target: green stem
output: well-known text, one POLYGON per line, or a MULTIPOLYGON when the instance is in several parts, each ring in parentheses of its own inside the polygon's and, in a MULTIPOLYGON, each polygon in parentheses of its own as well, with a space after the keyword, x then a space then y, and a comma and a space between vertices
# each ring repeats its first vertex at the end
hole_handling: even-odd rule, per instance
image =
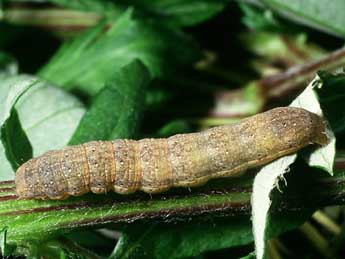
POLYGON ((98 14, 90 12, 86 12, 56 8, 43 9, 25 8, 13 8, 4 11, 3 17, 4 21, 9 23, 21 25, 42 26, 46 27, 67 26, 80 26, 87 27, 92 26, 96 24, 100 18, 98 14))
MULTIPOLYGON (((8 242, 15 242, 29 240, 46 240, 82 227, 98 227, 112 223, 129 223, 140 220, 151 220, 168 221, 186 219, 199 216, 211 215, 219 217, 230 216, 250 215, 250 209, 251 189, 254 173, 247 172, 243 177, 213 181, 202 187, 190 189, 173 189, 166 193, 151 196, 147 194, 140 193, 125 196, 112 193, 105 195, 87 195, 80 197, 76 197, 61 201, 19 200, 15 194, 15 187, 13 182, 0 182, 0 226, 8 226, 8 242)), ((290 174, 299 176, 300 181, 294 181, 293 191, 286 190, 281 196, 276 210, 292 211, 318 208, 328 205, 344 204, 345 196, 345 173, 340 172, 343 167, 343 158, 341 154, 337 161, 337 166, 340 170, 335 177, 316 177, 317 173, 308 174, 290 174), (307 180, 300 179, 305 175, 307 180)))

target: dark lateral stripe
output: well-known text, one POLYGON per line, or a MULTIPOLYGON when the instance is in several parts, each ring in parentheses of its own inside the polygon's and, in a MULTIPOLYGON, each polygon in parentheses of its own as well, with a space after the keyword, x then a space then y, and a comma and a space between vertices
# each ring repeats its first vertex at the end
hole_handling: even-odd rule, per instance
POLYGON ((138 220, 145 219, 161 219, 164 221, 170 221, 176 217, 191 216, 199 216, 208 213, 217 211, 217 213, 225 213, 230 215, 236 213, 241 212, 245 215, 247 214, 249 215, 251 207, 249 203, 235 203, 228 202, 224 203, 203 205, 192 207, 184 208, 164 209, 156 211, 152 211, 140 212, 131 213, 114 216, 100 217, 82 220, 77 222, 73 222, 68 224, 60 224, 59 227, 64 228, 74 228, 94 226, 102 225, 112 223, 121 223, 119 222, 131 223, 138 220))
MULTIPOLYGON (((87 202, 83 202, 75 203, 64 205, 53 206, 41 207, 29 209, 20 210, 2 213, 0 213, 0 217, 1 216, 22 215, 25 214, 37 213, 53 211, 65 210, 69 209, 71 210, 75 209, 90 208, 95 208, 104 206, 104 205, 116 203, 117 204, 122 204, 120 203, 114 202, 110 202, 110 201, 102 203, 98 202, 87 202)), ((1 198, 0 196, 0 202, 1 200, 2 196, 1 198)))
POLYGON ((13 184, 14 185, 15 184, 14 180, 10 180, 8 181, 0 181, 0 186, 5 185, 9 185, 13 184))
POLYGON ((0 202, 4 201, 13 200, 17 199, 19 197, 16 195, 8 195, 4 196, 0 196, 0 202))
POLYGON ((11 193, 15 193, 15 187, 6 187, 4 188, 0 188, 0 193, 11 192, 11 193))

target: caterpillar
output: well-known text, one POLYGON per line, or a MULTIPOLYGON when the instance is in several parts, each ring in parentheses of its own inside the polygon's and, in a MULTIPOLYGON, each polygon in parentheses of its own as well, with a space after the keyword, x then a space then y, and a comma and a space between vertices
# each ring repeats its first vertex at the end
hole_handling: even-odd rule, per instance
POLYGON ((61 150, 49 151, 38 157, 30 160, 20 166, 16 173, 16 191, 19 197, 25 199, 33 198, 38 199, 64 199, 70 196, 78 196, 90 191, 94 193, 105 193, 112 191, 122 194, 128 194, 140 190, 149 193, 156 193, 165 191, 172 187, 190 187, 202 185, 212 178, 228 177, 236 175, 245 170, 265 164, 285 155, 292 153, 310 144, 316 143, 322 145, 327 143, 328 139, 325 133, 325 121, 317 115, 301 108, 280 107, 246 118, 235 124, 215 127, 199 133, 179 134, 166 138, 154 139, 102 141, 94 141, 79 145, 67 147, 61 150))

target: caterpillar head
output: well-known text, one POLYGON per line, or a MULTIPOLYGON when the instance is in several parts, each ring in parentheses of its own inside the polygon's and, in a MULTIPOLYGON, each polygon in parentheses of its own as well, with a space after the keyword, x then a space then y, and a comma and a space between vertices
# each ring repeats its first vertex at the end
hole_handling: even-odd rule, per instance
POLYGON ((55 181, 55 177, 58 172, 54 172, 52 165, 55 161, 51 159, 51 155, 53 155, 58 151, 49 151, 41 156, 29 160, 20 166, 17 170, 15 179, 16 189, 17 195, 22 199, 29 199, 33 198, 38 199, 63 199, 67 197, 65 192, 61 191, 61 186, 64 186, 64 183, 58 184, 55 181))
POLYGON ((326 123, 324 119, 316 114, 301 108, 289 107, 285 107, 283 108, 277 108, 270 111, 270 117, 272 130, 275 134, 277 138, 281 140, 284 143, 288 144, 287 148, 292 147, 301 147, 306 145, 316 143, 314 144, 324 145, 330 142, 326 133, 326 123))
POLYGON ((35 174, 33 174, 36 162, 36 159, 31 159, 20 166, 17 170, 15 179, 16 189, 17 195, 21 198, 25 199, 29 199, 35 197, 36 197, 35 184, 37 184, 34 179, 35 174))

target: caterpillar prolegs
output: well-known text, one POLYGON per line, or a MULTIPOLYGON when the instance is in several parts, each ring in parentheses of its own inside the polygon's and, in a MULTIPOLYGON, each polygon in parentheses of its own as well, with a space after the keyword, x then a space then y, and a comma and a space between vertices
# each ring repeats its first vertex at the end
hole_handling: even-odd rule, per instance
POLYGON ((201 185, 212 178, 226 177, 235 175, 247 169, 259 166, 285 155, 295 152, 299 149, 313 143, 326 144, 328 140, 325 131, 325 123, 319 116, 301 108, 284 107, 270 110, 242 120, 238 123, 224 126, 215 127, 199 133, 181 134, 175 135, 165 139, 119 140, 111 141, 94 141, 79 145, 67 147, 61 150, 47 152, 39 157, 29 160, 18 169, 16 175, 16 190, 20 198, 57 199, 64 199, 71 195, 76 196, 81 195, 90 191, 94 193, 105 193, 111 191, 123 194, 128 194, 140 190, 149 193, 163 192, 172 187, 189 187, 201 185))

